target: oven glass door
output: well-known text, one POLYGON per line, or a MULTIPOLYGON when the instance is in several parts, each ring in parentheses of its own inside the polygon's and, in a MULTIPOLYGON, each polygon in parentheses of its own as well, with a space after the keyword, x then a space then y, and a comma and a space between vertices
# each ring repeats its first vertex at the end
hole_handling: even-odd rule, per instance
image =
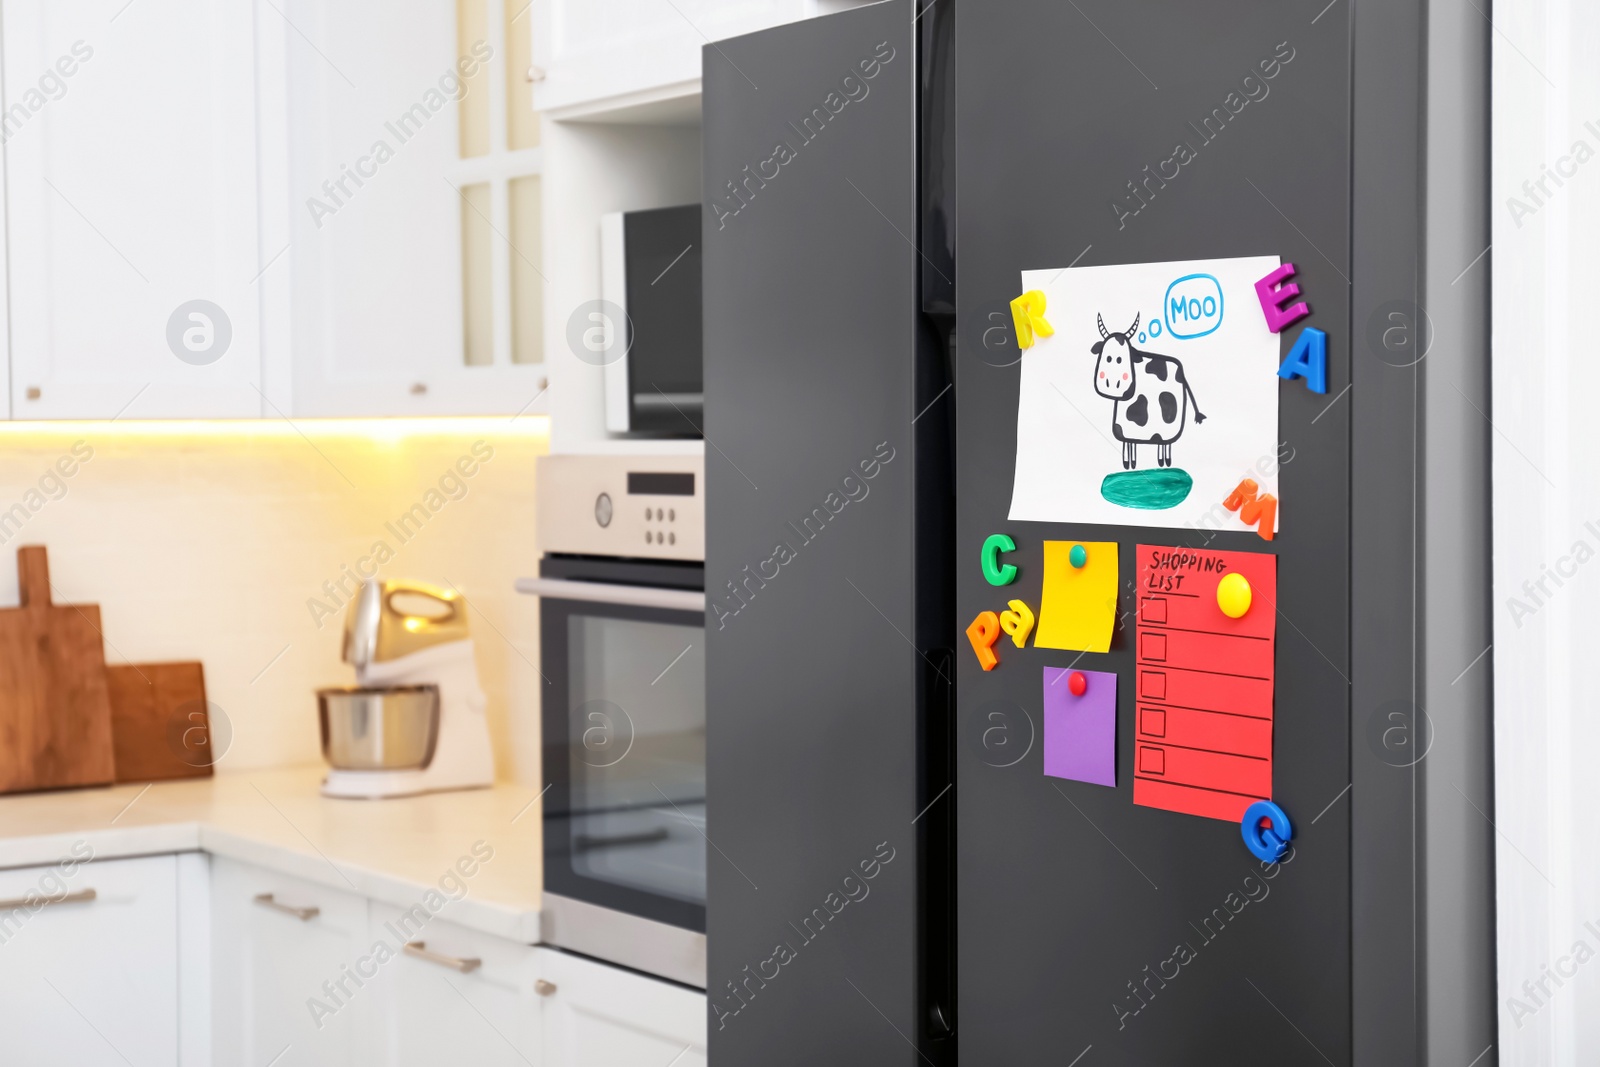
POLYGON ((544 596, 541 608, 543 662, 548 681, 544 706, 544 762, 550 786, 545 798, 545 885, 550 892, 703 932, 706 894, 704 614, 699 612, 544 596))

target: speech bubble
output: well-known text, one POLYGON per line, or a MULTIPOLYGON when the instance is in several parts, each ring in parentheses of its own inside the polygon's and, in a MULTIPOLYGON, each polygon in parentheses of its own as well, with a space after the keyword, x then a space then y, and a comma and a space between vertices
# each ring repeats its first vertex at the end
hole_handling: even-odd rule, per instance
POLYGON ((1223 294, 1218 280, 1210 274, 1191 274, 1177 279, 1168 286, 1162 306, 1167 329, 1171 336, 1180 339, 1193 339, 1212 333, 1220 326, 1223 318, 1223 294))

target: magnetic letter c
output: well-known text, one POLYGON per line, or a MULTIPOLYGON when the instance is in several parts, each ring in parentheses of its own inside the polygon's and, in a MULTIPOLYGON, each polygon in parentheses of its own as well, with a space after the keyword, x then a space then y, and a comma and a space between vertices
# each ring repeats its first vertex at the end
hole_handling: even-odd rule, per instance
POLYGON ((984 576, 988 583, 996 587, 1009 584, 1016 579, 1017 569, 1014 565, 998 563, 998 555, 1002 552, 1014 551, 1016 546, 1011 538, 1004 534, 993 534, 986 539, 983 545, 981 555, 981 563, 984 576))

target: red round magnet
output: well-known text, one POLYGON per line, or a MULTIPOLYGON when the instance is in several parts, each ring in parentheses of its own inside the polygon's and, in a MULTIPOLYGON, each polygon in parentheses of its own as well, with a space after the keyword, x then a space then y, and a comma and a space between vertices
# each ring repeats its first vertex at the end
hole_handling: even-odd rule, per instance
POLYGON ((1070 674, 1068 681, 1070 692, 1075 696, 1082 696, 1086 692, 1087 684, 1087 680, 1085 676, 1082 672, 1075 671, 1070 674))

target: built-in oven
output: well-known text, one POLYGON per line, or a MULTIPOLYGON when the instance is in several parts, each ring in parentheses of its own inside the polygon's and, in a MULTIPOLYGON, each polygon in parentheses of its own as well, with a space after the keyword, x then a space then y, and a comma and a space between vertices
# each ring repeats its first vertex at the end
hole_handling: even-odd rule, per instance
POLYGON ((538 491, 542 556, 537 577, 519 580, 518 590, 539 596, 543 745, 544 941, 704 989, 707 839, 705 832, 705 609, 701 464, 698 457, 561 456, 541 460, 538 491))

